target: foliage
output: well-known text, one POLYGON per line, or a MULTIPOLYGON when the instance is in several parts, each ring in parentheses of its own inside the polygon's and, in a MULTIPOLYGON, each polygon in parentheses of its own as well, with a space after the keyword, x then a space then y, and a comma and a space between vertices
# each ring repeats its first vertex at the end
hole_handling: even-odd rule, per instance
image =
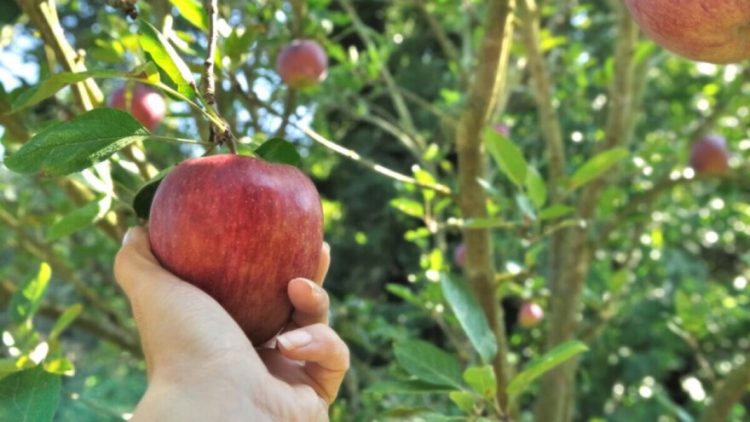
MULTIPOLYGON (((8 311, 0 318, 4 347, 0 364, 0 419, 96 421, 121 418, 131 412, 145 388, 145 370, 128 304, 112 282, 111 262, 125 227, 143 222, 158 181, 179 161, 228 147, 209 143, 216 128, 231 128, 239 152, 300 166, 313 178, 321 193, 333 263, 326 286, 333 298, 331 322, 352 350, 352 367, 331 412, 332 420, 490 420, 499 416, 498 385, 508 389, 513 416, 530 421, 543 376, 565 364, 576 364, 575 420, 694 420, 730 372, 750 357, 750 186, 748 182, 748 65, 719 66, 688 62, 639 39, 631 54, 637 78, 627 95, 635 114, 616 134, 609 133, 611 114, 625 93, 613 89, 619 74, 614 46, 624 38, 617 31, 618 2, 542 2, 539 46, 554 84, 549 93, 537 93, 529 63, 530 46, 516 33, 507 74, 508 88, 482 131, 487 171, 478 182, 486 195, 487 219, 463 219, 455 193, 460 191, 456 126, 467 104, 467 86, 479 57, 484 19, 490 2, 393 2, 310 0, 301 16, 285 1, 220 1, 216 105, 209 104, 200 86, 207 50, 208 19, 198 0, 137 2, 140 18, 134 21, 98 1, 66 0, 57 5, 62 29, 82 52, 87 71, 42 48, 35 20, 6 4, 0 5, 0 122, 2 162, 0 174, 0 294, 8 311), (550 263, 556 234, 579 229, 590 248, 590 260, 564 263, 566 271, 587 265, 574 340, 551 346, 549 325, 524 330, 515 323, 522 301, 536 301, 551 315, 553 274, 550 263), (502 305, 503 331, 494 331, 470 277, 478 268, 460 268, 451 258, 465 231, 491 230, 496 287, 493 301, 502 305), (332 63, 324 83, 301 92, 287 90, 273 70, 279 48, 300 35, 321 41, 332 63), (107 95, 123 83, 137 82, 159 89, 171 102, 167 119, 152 134, 126 113, 106 107, 107 95), (732 173, 724 178, 697 177, 687 166, 690 141, 707 130, 725 135, 733 152, 732 173), (538 100, 548 99, 559 121, 567 156, 561 177, 554 177, 538 100), (495 373, 498 354, 514 368, 506 383, 495 373), (590 209, 580 209, 593 185, 601 189, 590 209), (605 148, 614 135, 630 141, 605 148), (79 91, 84 90, 95 107, 87 106, 79 91)), ((732 408, 731 420, 747 420, 750 406, 748 395, 732 408)))

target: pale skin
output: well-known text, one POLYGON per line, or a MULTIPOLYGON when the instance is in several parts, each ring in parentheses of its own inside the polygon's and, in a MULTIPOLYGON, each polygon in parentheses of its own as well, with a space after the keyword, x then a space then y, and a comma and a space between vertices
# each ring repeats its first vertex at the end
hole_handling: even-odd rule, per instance
POLYGON ((134 412, 132 421, 328 421, 328 406, 335 398, 349 365, 349 351, 345 343, 327 324, 329 300, 322 284, 330 262, 329 248, 324 243, 317 273, 313 280, 299 278, 289 281, 288 294, 295 309, 287 328, 275 341, 261 347, 254 347, 240 328, 218 303, 202 291, 163 269, 151 252, 147 232, 141 228, 133 228, 126 235, 114 263, 115 277, 130 301, 141 338, 147 368, 148 388, 134 412))

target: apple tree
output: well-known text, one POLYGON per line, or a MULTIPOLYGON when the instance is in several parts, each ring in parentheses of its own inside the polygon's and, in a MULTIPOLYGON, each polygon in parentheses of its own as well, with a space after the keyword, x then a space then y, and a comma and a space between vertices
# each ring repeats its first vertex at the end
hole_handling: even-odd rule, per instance
POLYGON ((112 261, 127 226, 147 224, 151 202, 161 180, 178 163, 197 156, 233 153, 296 165, 311 177, 321 194, 326 238, 331 247, 333 262, 326 286, 332 297, 331 323, 352 350, 352 367, 330 414, 332 420, 598 421, 603 420, 746 420, 750 415, 750 169, 748 33, 750 10, 743 2, 719 2, 710 9, 705 2, 489 0, 464 1, 272 0, 245 2, 231 0, 17 0, 0 3, 0 223, 0 296, 4 305, 0 378, 0 420, 126 420, 145 388, 145 365, 128 304, 112 280, 112 261))

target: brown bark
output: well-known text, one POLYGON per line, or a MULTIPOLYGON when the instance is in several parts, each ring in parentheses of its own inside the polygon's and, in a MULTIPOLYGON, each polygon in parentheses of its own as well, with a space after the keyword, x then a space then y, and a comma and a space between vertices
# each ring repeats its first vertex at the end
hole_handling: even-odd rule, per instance
MULTIPOLYGON (((514 6, 514 0, 492 0, 488 5, 486 25, 477 67, 474 74, 465 109, 458 124, 456 134, 460 190, 459 195, 459 204, 464 218, 487 218, 486 195, 476 180, 485 177, 486 168, 485 153, 482 142, 482 132, 505 86, 509 49, 512 38, 512 14, 514 6)), ((498 353, 493 363, 497 381, 497 401, 502 413, 500 418, 507 419, 508 399, 506 390, 508 381, 507 342, 502 313, 495 290, 495 272, 490 231, 486 229, 465 229, 464 238, 467 249, 466 273, 474 292, 497 339, 498 353)))
POLYGON ((733 406, 739 402, 743 396, 747 393, 750 386, 750 355, 745 356, 745 363, 737 367, 727 375, 725 379, 717 385, 709 403, 700 418, 700 422, 720 422, 729 420, 729 416, 733 406))
MULTIPOLYGON (((581 305, 581 295, 592 257, 592 252, 588 230, 579 226, 559 231, 552 239, 550 263, 551 301, 547 329, 548 335, 546 345, 548 350, 575 337, 581 305)), ((632 59, 639 31, 622 4, 617 1, 611 1, 617 13, 617 42, 615 48, 615 72, 610 94, 610 104, 604 139, 597 153, 626 143, 631 136, 634 120, 634 106, 638 86, 635 81, 636 62, 632 59)), ((535 411, 536 420, 548 422, 566 422, 572 419, 575 393, 575 375, 578 365, 578 359, 573 359, 549 372, 543 376, 535 411)), ((578 202, 577 217, 588 223, 592 223, 602 190, 606 187, 606 178, 600 178, 584 187, 578 202)))

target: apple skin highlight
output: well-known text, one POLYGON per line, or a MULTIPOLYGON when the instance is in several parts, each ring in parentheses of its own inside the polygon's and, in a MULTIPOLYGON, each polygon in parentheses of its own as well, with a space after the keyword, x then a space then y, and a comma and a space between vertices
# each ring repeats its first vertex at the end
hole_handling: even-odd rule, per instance
POLYGON ((165 268, 208 293, 228 311, 257 347, 278 333, 288 321, 293 309, 286 290, 290 280, 299 277, 311 279, 315 276, 319 263, 323 237, 322 207, 318 193, 312 181, 295 167, 270 163, 254 158, 228 154, 191 159, 179 164, 162 182, 156 192, 150 211, 149 234, 153 253, 165 268))

